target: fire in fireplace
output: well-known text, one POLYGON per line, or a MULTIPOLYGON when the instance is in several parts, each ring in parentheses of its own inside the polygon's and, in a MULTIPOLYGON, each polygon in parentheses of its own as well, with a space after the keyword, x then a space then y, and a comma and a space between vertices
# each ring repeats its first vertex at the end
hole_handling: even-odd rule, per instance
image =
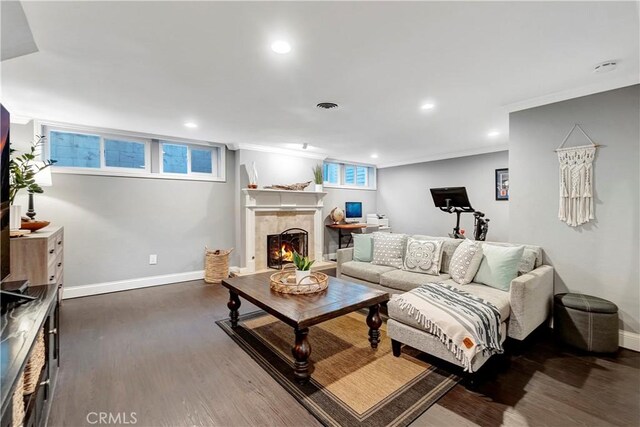
POLYGON ((267 264, 269 268, 281 269, 284 265, 293 261, 293 255, 294 251, 304 256, 308 256, 308 232, 299 228, 291 228, 279 234, 271 235, 267 235, 267 264))

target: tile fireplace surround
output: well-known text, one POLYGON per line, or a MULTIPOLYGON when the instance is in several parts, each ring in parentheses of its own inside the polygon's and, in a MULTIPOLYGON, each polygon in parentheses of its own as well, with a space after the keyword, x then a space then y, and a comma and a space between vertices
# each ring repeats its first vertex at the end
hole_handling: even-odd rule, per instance
POLYGON ((323 204, 324 192, 275 190, 267 189, 242 189, 244 198, 243 203, 244 225, 242 230, 244 245, 245 264, 241 269, 242 274, 267 269, 267 235, 280 233, 288 228, 302 228, 308 232, 308 248, 310 257, 317 260, 323 260, 324 229, 323 204))

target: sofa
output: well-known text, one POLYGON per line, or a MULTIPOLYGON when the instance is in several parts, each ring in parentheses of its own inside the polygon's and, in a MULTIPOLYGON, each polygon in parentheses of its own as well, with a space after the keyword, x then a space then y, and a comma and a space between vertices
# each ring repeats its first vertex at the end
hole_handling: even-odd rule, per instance
MULTIPOLYGON (((394 294, 403 293, 429 282, 439 282, 461 289, 494 305, 500 312, 502 342, 508 337, 518 340, 523 340, 535 329, 550 317, 552 305, 554 272, 551 266, 543 265, 542 250, 539 246, 523 245, 532 257, 535 253, 535 263, 518 276, 512 280, 508 292, 475 282, 461 285, 450 278, 449 267, 452 257, 458 245, 464 240, 441 237, 415 235, 410 237, 420 240, 443 240, 441 267, 437 276, 413 272, 398 268, 353 260, 354 248, 339 249, 337 253, 337 277, 344 280, 363 284, 394 294)), ((400 343, 406 344, 412 347, 457 365, 461 366, 454 356, 438 338, 424 330, 416 320, 394 306, 393 297, 388 306, 389 318, 387 324, 387 333, 392 339, 395 354, 399 355, 400 343)), ((472 371, 478 370, 490 356, 479 353, 472 362, 472 371)), ((500 246, 517 246, 513 244, 498 242, 482 242, 500 246)))

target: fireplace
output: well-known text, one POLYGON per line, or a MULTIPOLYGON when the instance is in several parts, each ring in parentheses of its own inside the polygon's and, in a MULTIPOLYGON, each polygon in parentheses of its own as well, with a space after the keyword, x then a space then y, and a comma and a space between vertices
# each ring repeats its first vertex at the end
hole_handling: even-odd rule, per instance
POLYGON ((308 256, 308 232, 299 228, 290 228, 279 234, 267 235, 267 264, 269 268, 281 269, 285 264, 293 262, 293 255, 294 251, 303 256, 308 256))

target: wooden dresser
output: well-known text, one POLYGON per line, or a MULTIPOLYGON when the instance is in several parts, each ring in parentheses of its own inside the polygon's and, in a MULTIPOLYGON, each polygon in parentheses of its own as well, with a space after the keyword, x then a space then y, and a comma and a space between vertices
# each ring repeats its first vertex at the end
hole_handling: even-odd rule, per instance
POLYGON ((10 269, 11 273, 10 280, 29 280, 31 285, 57 284, 60 301, 62 297, 63 286, 64 250, 64 240, 63 227, 54 227, 50 226, 43 229, 19 238, 12 238, 10 247, 11 261, 10 269))

